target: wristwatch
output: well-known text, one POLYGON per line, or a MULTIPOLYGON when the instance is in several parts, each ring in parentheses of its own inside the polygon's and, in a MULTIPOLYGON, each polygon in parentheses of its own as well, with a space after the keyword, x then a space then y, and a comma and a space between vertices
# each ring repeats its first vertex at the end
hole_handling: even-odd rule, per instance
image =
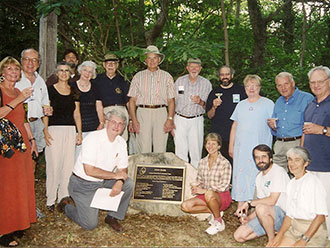
POLYGON ((168 119, 169 120, 173 120, 173 117, 169 116, 168 119))
POLYGON ((323 129, 323 135, 326 135, 328 131, 326 126, 324 126, 323 129))
POLYGON ((310 241, 310 238, 309 238, 303 234, 301 235, 301 239, 305 241, 306 243, 310 241))

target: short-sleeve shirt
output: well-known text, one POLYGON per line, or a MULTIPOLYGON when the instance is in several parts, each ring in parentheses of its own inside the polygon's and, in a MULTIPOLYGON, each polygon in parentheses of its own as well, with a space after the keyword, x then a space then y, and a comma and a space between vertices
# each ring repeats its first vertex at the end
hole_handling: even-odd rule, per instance
POLYGON ((293 94, 286 101, 285 97, 281 96, 276 100, 272 117, 274 118, 278 118, 277 123, 277 129, 275 133, 272 129, 272 135, 279 137, 293 137, 302 136, 302 131, 304 120, 304 112, 308 104, 312 101, 314 97, 309 93, 300 91, 297 87, 293 94))
POLYGON ((83 141, 81 150, 79 154, 73 170, 73 173, 82 178, 89 181, 102 181, 104 180, 86 175, 83 164, 87 164, 104 170, 106 171, 113 172, 116 168, 120 169, 124 169, 128 167, 128 163, 127 146, 125 141, 122 137, 118 135, 113 142, 110 142, 107 135, 107 130, 105 127, 104 129, 92 132, 86 136, 86 137, 83 141))
POLYGON ((88 132, 96 130, 99 124, 99 121, 96 109, 96 89, 94 84, 92 82, 90 90, 87 92, 80 91, 78 87, 77 82, 74 82, 70 85, 78 92, 79 96, 80 106, 80 110, 82 125, 82 132, 88 132))
POLYGON ((212 88, 210 81, 205 78, 199 75, 194 83, 190 82, 189 78, 189 74, 178 78, 175 83, 176 92, 175 105, 175 111, 180 114, 187 116, 194 116, 206 113, 205 112, 204 108, 199 104, 194 103, 191 99, 191 95, 192 96, 198 95, 202 100, 206 102, 208 96, 212 88))
POLYGON ((133 78, 131 84, 129 91, 128 96, 136 98, 136 105, 167 105, 169 99, 175 98, 175 88, 173 78, 169 73, 160 69, 154 72, 149 71, 151 70, 146 69, 137 73, 133 78))
POLYGON ((264 175, 262 171, 259 172, 256 178, 256 197, 259 199, 265 198, 270 196, 271 193, 281 193, 275 205, 280 207, 281 209, 285 211, 286 203, 286 187, 288 183, 290 180, 288 175, 286 171, 281 167, 275 164, 273 164, 271 169, 270 169, 266 175, 264 175))
POLYGON ((328 215, 328 212, 326 202, 326 193, 324 187, 322 183, 316 176, 311 173, 307 172, 304 176, 298 179, 294 178, 291 179, 287 186, 287 192, 286 215, 291 218, 308 220, 312 220, 318 215, 328 215))
POLYGON ((221 135, 223 141, 229 141, 230 130, 232 125, 232 121, 230 118, 237 104, 241 101, 247 98, 244 87, 240 85, 234 83, 231 88, 225 89, 220 86, 215 87, 210 93, 207 100, 206 107, 206 113, 212 108, 214 99, 217 98, 216 93, 222 93, 221 100, 222 98, 222 104, 216 108, 215 114, 211 121, 211 125, 210 132, 215 132, 221 135))
POLYGON ((75 121, 74 120, 73 115, 75 108, 75 102, 74 98, 72 94, 68 95, 62 95, 55 89, 54 85, 51 85, 48 89, 50 104, 53 108, 53 112, 52 116, 49 116, 49 119, 48 126, 57 125, 63 126, 68 126, 75 125, 75 121))
POLYGON ((44 116, 42 106, 44 105, 48 105, 49 103, 48 91, 45 83, 42 77, 36 72, 34 73, 36 78, 34 83, 32 84, 29 79, 25 76, 24 72, 22 72, 20 81, 17 82, 15 86, 17 88, 21 91, 29 87, 33 87, 33 95, 28 98, 27 98, 25 102, 27 102, 28 106, 28 118, 32 117, 35 118, 40 118, 44 116))
MULTIPOLYGON (((311 157, 311 161, 308 166, 308 170, 312 171, 323 172, 330 172, 330 137, 325 135, 319 134, 306 134, 304 141, 304 146, 309 152, 311 157)), ((322 102, 318 103, 316 98, 308 105, 305 111, 304 116, 304 122, 311 122, 323 126, 330 127, 330 95, 328 95, 322 102)))
POLYGON ((125 81, 123 77, 117 74, 111 79, 105 74, 107 73, 102 73, 97 76, 96 79, 92 80, 92 84, 95 84, 97 90, 97 94, 96 96, 97 100, 101 100, 104 108, 105 107, 116 104, 119 105, 125 105, 129 101, 129 97, 127 96, 129 88, 129 84, 125 81))

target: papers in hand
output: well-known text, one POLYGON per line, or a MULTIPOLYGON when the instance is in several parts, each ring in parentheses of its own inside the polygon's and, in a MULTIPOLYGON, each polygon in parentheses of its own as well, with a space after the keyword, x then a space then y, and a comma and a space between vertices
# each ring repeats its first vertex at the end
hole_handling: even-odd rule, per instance
POLYGON ((113 190, 106 188, 99 188, 95 193, 92 201, 90 207, 100 209, 111 211, 117 211, 122 197, 124 193, 122 190, 118 195, 117 195, 113 197, 110 197, 110 192, 113 190))

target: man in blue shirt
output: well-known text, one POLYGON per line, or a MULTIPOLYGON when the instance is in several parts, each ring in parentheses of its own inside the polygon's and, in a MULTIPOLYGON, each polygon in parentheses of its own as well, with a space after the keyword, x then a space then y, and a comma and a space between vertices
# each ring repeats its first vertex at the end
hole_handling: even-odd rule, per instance
POLYGON ((296 87, 293 77, 289 72, 281 72, 275 77, 276 87, 281 96, 280 96, 275 103, 272 118, 268 119, 268 124, 272 130, 272 134, 276 137, 276 141, 274 145, 274 163, 284 168, 288 173, 286 153, 291 148, 300 145, 300 141, 302 134, 302 130, 304 122, 303 117, 305 109, 314 97, 309 93, 301 91, 296 87))
MULTIPOLYGON (((304 119, 305 123, 303 129, 303 135, 301 144, 309 151, 311 157, 311 161, 307 168, 307 170, 316 175, 321 181, 326 189, 327 199, 326 199, 328 210, 330 210, 330 69, 325 66, 318 66, 309 71, 308 75, 310 88, 315 97, 311 103, 307 107, 304 114, 304 119)), ((330 218, 326 216, 326 222, 328 233, 328 239, 330 239, 330 218)))

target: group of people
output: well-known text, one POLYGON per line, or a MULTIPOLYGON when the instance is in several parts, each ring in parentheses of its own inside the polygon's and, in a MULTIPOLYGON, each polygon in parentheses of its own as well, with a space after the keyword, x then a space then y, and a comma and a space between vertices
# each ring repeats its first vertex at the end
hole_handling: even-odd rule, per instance
MULTIPOLYGON (((288 179, 289 170, 297 180, 303 175, 295 175, 295 166, 286 165, 292 154, 302 155, 295 150, 288 155, 289 150, 300 145, 308 150, 312 159, 304 157, 304 169, 309 163, 307 175, 314 174, 320 178, 326 190, 327 200, 325 211, 308 214, 309 221, 312 215, 326 215, 330 196, 329 174, 330 170, 330 135, 329 126, 330 72, 328 67, 316 67, 308 73, 311 89, 315 97, 298 89, 290 73, 282 72, 275 77, 276 86, 281 96, 274 104, 270 99, 260 96, 261 78, 257 75, 247 75, 242 86, 233 82, 234 70, 228 66, 222 66, 218 71, 220 82, 213 90, 210 81, 201 76, 202 62, 197 58, 188 59, 186 67, 188 74, 178 78, 175 82, 170 74, 159 67, 165 57, 156 46, 150 45, 146 50, 145 69, 137 73, 129 84, 118 74, 119 58, 113 53, 106 54, 103 61, 104 73, 97 75, 94 61, 85 61, 79 65, 78 54, 73 50, 66 51, 62 62, 57 65, 54 73, 45 82, 37 72, 40 61, 39 53, 32 47, 21 52, 21 63, 12 57, 7 57, 1 61, 0 67, 2 98, 4 105, 0 107, 0 117, 8 118, 19 128, 28 147, 25 153, 16 152, 11 159, 0 158, 2 166, 0 176, 3 183, 0 187, 0 244, 13 246, 17 245, 16 238, 23 236, 23 231, 36 221, 36 212, 34 194, 32 151, 37 155, 44 150, 46 161, 46 185, 47 209, 53 213, 57 201, 57 211, 64 212, 72 221, 89 230, 96 228, 98 220, 98 210, 89 206, 97 189, 103 187, 113 188, 110 195, 114 196, 124 191, 118 212, 110 211, 105 220, 115 231, 122 232, 123 228, 117 220, 123 220, 133 191, 133 182, 127 176, 128 157, 127 150, 128 131, 136 135, 136 153, 165 152, 169 133, 173 134, 176 155, 194 166, 198 171, 196 182, 191 188, 196 197, 182 203, 182 210, 186 212, 211 212, 210 227, 206 230, 210 235, 226 229, 222 217, 223 211, 229 207, 232 199, 238 202, 236 214, 241 217, 243 210, 247 213, 247 206, 257 206, 258 200, 254 200, 255 191, 258 198, 266 192, 258 194, 255 188, 262 184, 260 175, 274 167, 288 179), (273 135, 276 139, 274 150, 274 166, 265 169, 265 156, 258 155, 266 148, 256 149, 261 144, 271 149, 273 135), (204 141, 208 156, 202 159, 205 113, 211 121, 211 130, 204 141), (27 104, 27 114, 24 113, 23 103, 27 104)), ((286 228, 278 239, 266 227, 262 234, 249 226, 250 215, 244 220, 234 236, 239 243, 266 233, 270 244, 280 244, 292 220, 300 217, 290 212, 289 220, 285 221, 286 228)), ((259 200, 264 205, 275 205, 288 182, 284 182, 269 201, 259 200)), ((303 234, 310 240, 317 228, 303 234)), ((284 219, 285 211, 283 203, 280 214, 284 219)), ((258 217, 258 209, 263 207, 257 207, 254 216, 258 217)), ((271 152, 266 157, 272 161, 271 152)), ((264 221, 258 219, 263 228, 264 221)), ((292 159, 293 165, 299 159, 292 159)), ((300 208, 299 204, 291 207, 300 208)))

